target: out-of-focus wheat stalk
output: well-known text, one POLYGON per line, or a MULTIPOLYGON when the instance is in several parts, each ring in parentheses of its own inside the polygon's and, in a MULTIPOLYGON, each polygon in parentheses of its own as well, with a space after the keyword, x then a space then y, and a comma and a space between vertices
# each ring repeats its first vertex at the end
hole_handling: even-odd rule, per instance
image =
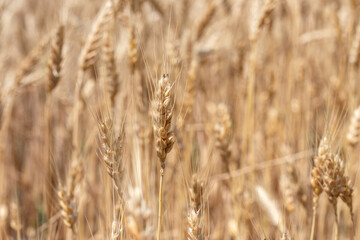
POLYGON ((124 232, 124 208, 125 204, 123 196, 123 192, 122 183, 124 175, 123 148, 124 131, 122 126, 119 134, 116 138, 113 129, 113 121, 111 116, 102 116, 101 113, 98 117, 99 145, 99 156, 105 167, 108 174, 113 181, 114 190, 115 190, 118 196, 118 207, 116 211, 115 218, 113 222, 112 231, 113 239, 117 239, 118 235, 123 240, 124 232))
POLYGON ((51 46, 51 55, 48 64, 48 76, 47 80, 46 85, 47 96, 45 106, 46 133, 46 137, 45 141, 46 147, 45 146, 46 166, 47 176, 46 181, 47 185, 46 190, 46 196, 47 212, 49 218, 52 214, 53 202, 53 196, 55 196, 55 176, 52 163, 52 153, 51 149, 52 141, 51 111, 51 96, 53 91, 58 84, 60 80, 60 76, 62 60, 62 52, 64 40, 64 26, 60 26, 57 31, 53 42, 51 46))
POLYGON ((91 33, 89 35, 80 55, 79 62, 79 68, 75 90, 75 102, 73 110, 73 142, 73 154, 72 158, 74 162, 79 156, 79 119, 80 115, 83 105, 84 100, 81 92, 83 88, 84 82, 84 77, 85 71, 93 67, 98 57, 102 42, 103 34, 106 28, 106 26, 112 18, 114 9, 112 1, 107 1, 104 6, 101 10, 96 20, 93 25, 91 33))

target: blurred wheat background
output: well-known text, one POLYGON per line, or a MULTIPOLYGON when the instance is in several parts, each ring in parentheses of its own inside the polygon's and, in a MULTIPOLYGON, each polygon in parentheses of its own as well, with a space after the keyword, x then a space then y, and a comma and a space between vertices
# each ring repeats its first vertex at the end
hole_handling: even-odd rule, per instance
POLYGON ((0 239, 186 239, 190 240, 219 239, 283 239, 359 239, 360 222, 359 179, 360 101, 359 97, 360 9, 359 0, 152 0, 0 0, 0 239))

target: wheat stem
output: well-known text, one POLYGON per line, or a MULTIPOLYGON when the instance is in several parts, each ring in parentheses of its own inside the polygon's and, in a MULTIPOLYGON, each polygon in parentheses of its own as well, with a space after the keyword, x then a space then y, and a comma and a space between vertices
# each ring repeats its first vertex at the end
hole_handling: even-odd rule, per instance
POLYGON ((160 170, 160 174, 159 191, 159 204, 158 221, 158 225, 157 236, 157 240, 160 240, 161 225, 162 213, 162 198, 163 184, 164 172, 164 168, 161 168, 160 170))
POLYGON ((310 240, 314 240, 315 233, 316 221, 316 216, 317 206, 315 205, 314 204, 313 211, 312 224, 311 229, 311 233, 310 240))
POLYGON ((335 205, 333 205, 335 217, 335 240, 338 240, 339 228, 338 220, 337 207, 335 202, 335 205))

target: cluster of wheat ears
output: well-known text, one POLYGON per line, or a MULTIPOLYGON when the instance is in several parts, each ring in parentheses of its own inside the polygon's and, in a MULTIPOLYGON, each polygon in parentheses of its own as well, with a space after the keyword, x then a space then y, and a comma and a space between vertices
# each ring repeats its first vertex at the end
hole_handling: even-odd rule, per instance
POLYGON ((360 0, 95 0, 91 1, 77 0, 0 0, 0 239, 185 239, 189 240, 218 239, 311 239, 360 239, 359 163, 360 119, 359 79, 360 73, 360 0))

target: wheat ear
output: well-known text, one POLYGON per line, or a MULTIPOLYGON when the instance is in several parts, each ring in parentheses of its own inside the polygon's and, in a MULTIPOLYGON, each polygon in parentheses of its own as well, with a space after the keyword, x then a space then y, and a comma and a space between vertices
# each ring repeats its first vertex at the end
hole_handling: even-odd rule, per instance
POLYGON ((119 201, 119 205, 116 211, 117 213, 113 222, 112 239, 123 239, 124 215, 124 207, 123 190, 121 186, 124 174, 123 155, 123 148, 124 130, 122 125, 119 135, 115 138, 113 130, 113 123, 110 115, 105 118, 100 115, 98 120, 99 142, 99 156, 101 160, 106 168, 108 174, 113 181, 113 185, 116 192, 118 196, 119 201))
POLYGON ((347 205, 350 211, 351 217, 353 222, 352 194, 353 190, 350 185, 350 179, 344 174, 345 170, 343 161, 339 156, 332 153, 328 137, 324 137, 321 141, 319 147, 317 156, 314 161, 314 166, 312 172, 312 177, 311 182, 313 190, 313 198, 314 210, 313 223, 311 235, 311 240, 314 238, 316 211, 319 196, 323 191, 327 193, 328 199, 333 207, 335 216, 336 224, 336 240, 338 236, 338 230, 337 199, 340 197, 347 205))
POLYGON ((46 145, 45 149, 46 163, 47 178, 46 183, 46 198, 47 212, 49 218, 52 214, 53 203, 52 198, 56 195, 54 190, 55 180, 55 175, 51 163, 51 148, 52 138, 51 115, 51 94, 54 89, 57 85, 60 79, 60 75, 62 59, 62 52, 64 37, 64 27, 60 26, 57 31, 53 42, 51 48, 51 56, 48 63, 48 76, 46 86, 47 94, 45 106, 45 110, 46 132, 46 139, 45 143, 46 145))
POLYGON ((156 146, 156 150, 157 156, 160 162, 161 167, 160 171, 159 194, 159 207, 158 220, 157 239, 160 239, 161 226, 162 208, 162 193, 164 173, 165 167, 165 163, 167 155, 171 150, 175 141, 174 133, 171 130, 171 122, 173 113, 172 98, 172 86, 169 80, 169 76, 164 74, 162 78, 158 81, 157 86, 155 98, 153 102, 153 125, 155 136, 156 146))
POLYGON ((138 56, 137 41, 136 39, 135 28, 133 24, 130 29, 129 47, 128 54, 128 59, 130 68, 132 75, 133 75, 136 69, 138 60, 138 56))
POLYGON ((187 215, 187 226, 185 234, 186 235, 186 239, 191 240, 202 240, 204 239, 202 222, 202 214, 203 216, 202 209, 203 199, 204 185, 202 181, 200 181, 195 174, 192 178, 192 183, 190 189, 189 187, 190 197, 190 208, 187 215))
POLYGON ((222 160, 226 167, 227 172, 230 173, 231 153, 229 147, 231 139, 231 121, 229 112, 227 106, 224 104, 220 104, 217 106, 216 113, 216 122, 214 128, 215 135, 216 139, 216 146, 220 152, 220 155, 222 160))
POLYGON ((48 78, 46 86, 47 92, 50 93, 57 85, 60 79, 60 75, 62 60, 62 52, 64 40, 64 26, 61 25, 58 29, 56 33, 56 35, 51 47, 51 55, 50 59, 48 63, 48 78))
POLYGON ((116 65, 114 50, 114 45, 111 36, 112 32, 108 31, 104 38, 105 42, 104 41, 105 62, 107 78, 107 83, 106 81, 107 89, 110 98, 110 102, 113 109, 115 102, 115 98, 118 92, 119 87, 118 76, 117 72, 116 65))
POLYGON ((59 189, 57 194, 59 201, 61 210, 61 214, 63 219, 64 224, 70 229, 75 238, 77 234, 76 225, 78 215, 77 208, 77 203, 75 195, 75 190, 76 186, 79 186, 84 174, 83 171, 83 167, 80 162, 81 161, 72 162, 72 164, 70 169, 70 173, 67 187, 65 187, 60 184, 59 189))

